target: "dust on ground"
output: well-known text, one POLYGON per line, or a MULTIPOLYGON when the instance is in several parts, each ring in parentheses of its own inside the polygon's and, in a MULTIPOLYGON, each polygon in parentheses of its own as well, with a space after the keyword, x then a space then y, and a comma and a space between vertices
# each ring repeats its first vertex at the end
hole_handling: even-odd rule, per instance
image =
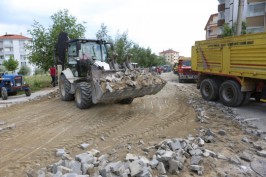
MULTIPOLYGON (((6 123, 0 126, 15 125, 15 127, 5 129, 0 132, 0 176, 25 176, 28 170, 41 168, 58 161, 60 158, 55 156, 55 149, 65 148, 68 153, 72 156, 87 151, 82 149, 78 146, 83 143, 89 143, 91 148, 97 149, 103 153, 115 152, 113 158, 123 160, 125 156, 128 152, 149 157, 142 149, 138 142, 141 140, 145 143, 143 146, 148 146, 152 144, 157 143, 167 138, 185 138, 189 135, 197 136, 202 129, 210 129, 217 135, 214 142, 206 144, 205 147, 215 152, 218 152, 229 158, 239 154, 246 150, 253 155, 256 151, 251 142, 257 141, 258 137, 245 133, 239 123, 234 119, 234 115, 231 109, 225 107, 218 103, 207 102, 202 100, 199 93, 194 84, 181 84, 177 83, 177 76, 170 73, 164 73, 161 77, 168 81, 165 87, 158 94, 135 99, 132 104, 128 105, 114 104, 99 104, 89 109, 81 110, 76 107, 74 102, 65 102, 60 100, 58 91, 53 93, 38 100, 33 100, 29 102, 12 106, 7 108, 1 109, 1 121, 6 123), (222 136, 217 134, 222 129, 227 133, 222 136), (242 141, 243 137, 250 140, 247 142, 242 141), (199 114, 204 114, 203 118, 199 118, 199 114), (131 150, 127 149, 130 144, 131 150)), ((229 163, 229 160, 213 160, 211 157, 204 160, 204 176, 214 176, 226 174, 233 176, 256 176, 257 174, 251 167, 249 162, 241 160, 241 165, 233 163, 229 163)), ((196 176, 187 167, 181 172, 181 176, 196 176)))

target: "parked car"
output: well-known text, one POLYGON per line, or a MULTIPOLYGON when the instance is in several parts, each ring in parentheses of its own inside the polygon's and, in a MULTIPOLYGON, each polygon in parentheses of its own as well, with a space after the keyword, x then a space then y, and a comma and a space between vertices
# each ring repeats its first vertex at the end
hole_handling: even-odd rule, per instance
POLYGON ((171 66, 169 65, 164 65, 163 68, 163 72, 171 72, 171 66))

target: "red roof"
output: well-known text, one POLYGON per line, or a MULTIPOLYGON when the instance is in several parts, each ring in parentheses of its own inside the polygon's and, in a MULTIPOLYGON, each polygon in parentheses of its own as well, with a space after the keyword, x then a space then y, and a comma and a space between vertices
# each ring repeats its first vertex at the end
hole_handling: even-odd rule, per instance
POLYGON ((29 40, 32 39, 21 35, 11 34, 5 34, 7 35, 0 36, 0 39, 27 39, 29 40))
POLYGON ((165 51, 158 53, 160 54, 173 53, 180 53, 171 49, 169 49, 165 51))

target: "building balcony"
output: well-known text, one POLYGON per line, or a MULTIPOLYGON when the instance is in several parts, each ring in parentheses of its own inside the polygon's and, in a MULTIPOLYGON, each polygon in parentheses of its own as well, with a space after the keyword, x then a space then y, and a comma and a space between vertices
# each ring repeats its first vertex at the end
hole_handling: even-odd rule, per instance
POLYGON ((4 42, 3 47, 13 47, 13 44, 11 43, 5 43, 4 42))
POLYGON ((218 7, 218 12, 225 11, 225 3, 223 4, 219 4, 218 7))
POLYGON ((7 55, 14 55, 14 52, 12 51, 5 51, 4 54, 7 55))
POLYGON ((261 2, 265 2, 265 0, 247 0, 248 3, 254 3, 261 2))
POLYGON ((218 19, 217 26, 219 26, 219 27, 224 25, 225 21, 225 19, 220 19, 219 21, 218 19))
POLYGON ((251 27, 264 26, 265 16, 263 15, 261 16, 247 17, 246 20, 246 25, 247 27, 251 27))

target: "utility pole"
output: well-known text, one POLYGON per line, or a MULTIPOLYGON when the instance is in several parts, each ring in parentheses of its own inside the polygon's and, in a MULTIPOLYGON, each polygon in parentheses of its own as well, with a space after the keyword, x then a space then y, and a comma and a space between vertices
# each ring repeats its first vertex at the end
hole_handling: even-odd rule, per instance
POLYGON ((237 24, 236 35, 241 35, 242 25, 243 7, 244 9, 244 0, 237 0, 239 1, 238 4, 238 11, 237 20, 237 24))

